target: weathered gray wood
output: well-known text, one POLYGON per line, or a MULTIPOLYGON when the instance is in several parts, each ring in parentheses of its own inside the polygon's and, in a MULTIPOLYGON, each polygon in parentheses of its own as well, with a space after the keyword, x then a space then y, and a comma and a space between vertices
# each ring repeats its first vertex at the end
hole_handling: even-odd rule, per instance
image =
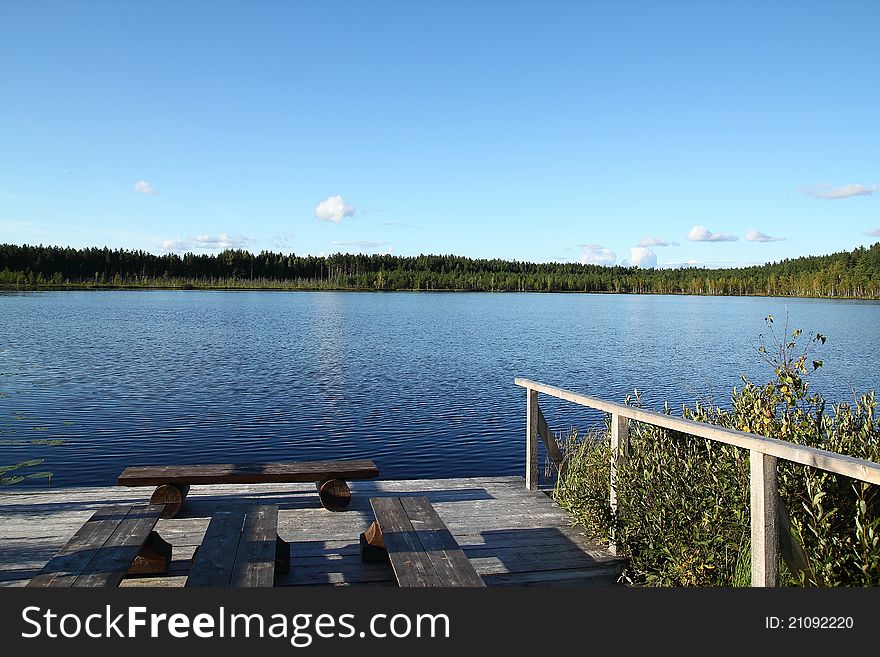
POLYGON ((389 498, 371 498, 376 520, 372 538, 365 542, 375 550, 383 542, 400 586, 481 587, 485 585, 436 512, 425 497, 411 497, 389 498))
POLYGON ((126 574, 143 546, 150 536, 158 520, 163 508, 161 505, 133 505, 129 511, 99 551, 73 583, 73 587, 100 587, 117 586, 126 574))
MULTIPOLYGON (((607 568, 616 573, 623 561, 573 527, 571 517, 542 492, 526 490, 521 476, 444 478, 417 480, 361 480, 350 482, 353 498, 346 513, 328 513, 315 502, 315 483, 222 484, 194 487, 186 499, 187 516, 159 520, 154 530, 174 546, 173 560, 163 577, 125 577, 119 586, 183 586, 192 567, 194 548, 202 542, 213 515, 256 504, 275 504, 279 506, 278 535, 293 546, 295 566, 286 576, 276 563, 275 586, 397 586, 393 571, 386 563, 361 563, 357 536, 374 521, 369 497, 425 496, 488 586, 521 586, 614 585, 614 578, 607 573, 591 578, 586 573, 607 568)), ((93 512, 111 501, 129 504, 143 499, 141 491, 115 487, 57 488, 0 493, 0 586, 22 586, 74 535, 93 512)))
POLYGON ((618 583, 620 569, 612 567, 573 570, 537 571, 518 573, 495 573, 483 575, 484 581, 492 587, 514 586, 518 587, 533 586, 551 586, 555 588, 565 586, 612 586, 618 583))
POLYGON ((212 518, 203 539, 194 556, 192 568, 186 583, 186 587, 225 587, 229 586, 244 523, 245 509, 229 512, 218 512, 212 518))
POLYGON ((161 577, 150 577, 128 578, 124 579, 120 584, 120 588, 178 588, 185 585, 186 578, 186 574, 180 574, 172 575, 171 574, 161 577))
MULTIPOLYGON (((472 561, 484 554, 501 555, 515 554, 532 556, 536 562, 549 555, 567 553, 581 555, 593 562, 600 561, 612 561, 619 563, 620 559, 612 556, 582 535, 569 530, 555 529, 538 532, 515 530, 502 533, 499 536, 488 538, 472 529, 464 533, 454 533, 455 538, 461 548, 472 561)), ((296 542, 297 565, 307 564, 317 560, 332 559, 359 558, 360 545, 350 540, 304 540, 296 542)), ((382 561, 387 560, 387 555, 383 555, 382 561)))
MULTIPOLYGON (((619 414, 614 413, 611 417, 611 456, 610 479, 610 506, 613 514, 616 518, 620 512, 618 500, 618 470, 625 463, 629 449, 629 419, 619 414)), ((612 539, 608 546, 613 555, 618 553, 618 548, 612 532, 612 539)))
POLYGON ((131 506, 113 506, 97 511, 28 584, 33 587, 90 587, 117 586, 150 541, 141 563, 135 565, 135 570, 147 568, 152 572, 162 572, 167 565, 171 553, 166 554, 161 539, 154 535, 153 529, 157 523, 163 507, 154 505, 135 505, 131 506))
POLYGON ((272 587, 274 583, 275 567, 278 507, 270 505, 262 505, 250 509, 247 514, 240 540, 229 586, 238 587, 272 587))
POLYGON ((58 552, 45 566, 39 574, 30 581, 29 587, 70 587, 91 561, 124 519, 131 506, 127 506, 111 506, 97 511, 58 552))
POLYGON ((549 457, 560 476, 564 475, 565 465, 566 463, 563 455, 555 439, 554 439, 541 409, 538 406, 538 431, 543 441, 549 457))
POLYGON ((380 529, 397 581, 401 587, 413 587, 442 586, 439 578, 428 560, 419 557, 423 549, 399 498, 394 497, 372 498, 371 500, 377 523, 380 529))
POLYGON ((536 490, 539 484, 538 473, 538 457, 539 419, 538 392, 532 389, 527 389, 526 437, 526 459, 525 482, 526 487, 530 490, 536 490))
POLYGON ((428 558, 444 587, 484 587, 485 585, 476 572, 473 566, 437 513, 425 497, 401 497, 401 503, 428 558))
POLYGON ((284 574, 290 569, 290 546, 277 535, 278 519, 278 508, 273 505, 259 505, 228 512, 221 512, 214 515, 203 539, 194 556, 192 568, 186 583, 186 587, 269 587, 273 585, 276 571, 284 574))
POLYGON ((679 432, 752 450, 800 464, 817 468, 874 484, 880 484, 880 464, 870 461, 816 448, 799 445, 790 442, 708 424, 638 408, 615 403, 522 378, 516 378, 514 383, 532 392, 539 392, 583 406, 609 413, 615 413, 630 419, 679 432))
POLYGON ((752 586, 761 587, 774 586, 778 585, 778 563, 779 557, 778 512, 777 461, 775 457, 763 454, 753 449, 750 453, 751 538, 751 552, 752 586))

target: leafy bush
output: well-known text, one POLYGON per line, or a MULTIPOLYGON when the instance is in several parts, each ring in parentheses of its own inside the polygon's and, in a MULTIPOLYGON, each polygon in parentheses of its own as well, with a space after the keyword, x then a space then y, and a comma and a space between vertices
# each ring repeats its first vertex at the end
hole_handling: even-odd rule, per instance
MULTIPOLYGON (((750 582, 749 451, 632 421, 629 456, 620 468, 618 487, 619 513, 615 518, 609 505, 610 431, 580 439, 574 434, 566 446, 567 470, 557 484, 555 499, 597 536, 614 540, 630 560, 624 576, 633 583, 662 586, 746 585, 750 582)), ((757 351, 773 368, 775 378, 761 387, 743 378, 743 388, 733 390, 731 411, 699 404, 682 410, 685 417, 880 462, 880 430, 873 391, 852 404, 837 403, 828 412, 824 398, 809 391, 808 375, 823 364, 810 358, 811 351, 825 343, 825 335, 811 335, 804 348, 798 347, 802 332, 785 329, 780 340, 773 331, 773 317, 766 318, 773 342, 769 350, 762 337, 757 351)), ((783 520, 790 518, 790 535, 780 536, 787 567, 782 570, 785 584, 871 586, 880 585, 880 495, 876 486, 779 459, 778 476, 783 520)), ((637 395, 626 402, 639 405, 637 395)))

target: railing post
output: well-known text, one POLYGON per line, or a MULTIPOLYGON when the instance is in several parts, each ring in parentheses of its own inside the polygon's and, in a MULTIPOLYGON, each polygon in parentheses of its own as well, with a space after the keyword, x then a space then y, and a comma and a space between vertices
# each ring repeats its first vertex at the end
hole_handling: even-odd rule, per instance
POLYGON ((532 490, 537 490, 538 486, 538 451, 539 429, 539 419, 540 413, 538 403, 538 392, 530 388, 527 388, 527 412, 526 435, 526 461, 525 484, 527 489, 532 490))
POLYGON ((750 453, 751 540, 751 559, 752 587, 778 586, 778 565, 779 543, 777 512, 779 496, 777 482, 777 458, 752 449, 750 453))
MULTIPOLYGON (((619 515, 617 490, 618 474, 618 468, 624 464, 629 450, 629 419, 614 412, 611 417, 611 457, 610 480, 610 504, 612 512, 615 518, 619 515)), ((613 554, 617 554, 617 546, 612 532, 612 540, 608 548, 613 554)))

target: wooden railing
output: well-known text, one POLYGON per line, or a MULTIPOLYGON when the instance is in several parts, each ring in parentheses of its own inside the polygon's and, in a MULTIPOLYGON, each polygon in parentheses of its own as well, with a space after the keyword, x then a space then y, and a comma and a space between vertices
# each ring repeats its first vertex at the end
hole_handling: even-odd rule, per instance
POLYGON ((777 458, 838 474, 872 484, 880 484, 880 464, 829 451, 655 412, 612 402, 517 377, 514 384, 525 388, 527 393, 526 434, 526 487, 535 491, 538 485, 538 438, 542 438, 552 462, 559 468, 564 468, 563 456, 551 435, 538 403, 538 394, 541 393, 611 414, 611 443, 612 457, 610 481, 610 506, 617 513, 617 471, 627 454, 629 446, 629 424, 632 420, 750 450, 750 486, 752 586, 776 586, 778 581, 779 537, 778 517, 779 495, 777 484, 777 458))

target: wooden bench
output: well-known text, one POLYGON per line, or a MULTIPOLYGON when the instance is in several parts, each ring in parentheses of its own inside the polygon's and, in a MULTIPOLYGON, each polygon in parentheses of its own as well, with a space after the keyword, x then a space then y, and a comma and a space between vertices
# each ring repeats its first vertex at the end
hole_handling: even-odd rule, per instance
POLYGON ((321 502, 326 509, 333 511, 342 511, 349 506, 351 495, 347 480, 371 478, 379 475, 378 467, 371 460, 340 460, 336 461, 323 461, 236 465, 227 464, 166 466, 136 466, 127 468, 118 478, 119 486, 157 486, 149 502, 166 505, 162 518, 176 517, 192 484, 232 484, 316 482, 321 502))
POLYGON ((271 587, 274 583, 275 573, 289 573, 290 561, 290 546, 277 535, 278 507, 274 505, 260 505, 229 512, 221 512, 213 515, 201 545, 197 548, 191 571, 186 582, 186 587, 271 587))
POLYGON ((31 587, 103 587, 118 586, 125 574, 161 574, 166 572, 171 558, 171 546, 153 530, 163 511, 162 505, 131 505, 111 506, 98 510, 27 585, 31 587))
POLYGON ((369 499, 376 519, 367 531, 360 536, 361 557, 365 561, 389 559, 399 586, 404 587, 485 587, 484 583, 426 497, 378 497, 369 499))

